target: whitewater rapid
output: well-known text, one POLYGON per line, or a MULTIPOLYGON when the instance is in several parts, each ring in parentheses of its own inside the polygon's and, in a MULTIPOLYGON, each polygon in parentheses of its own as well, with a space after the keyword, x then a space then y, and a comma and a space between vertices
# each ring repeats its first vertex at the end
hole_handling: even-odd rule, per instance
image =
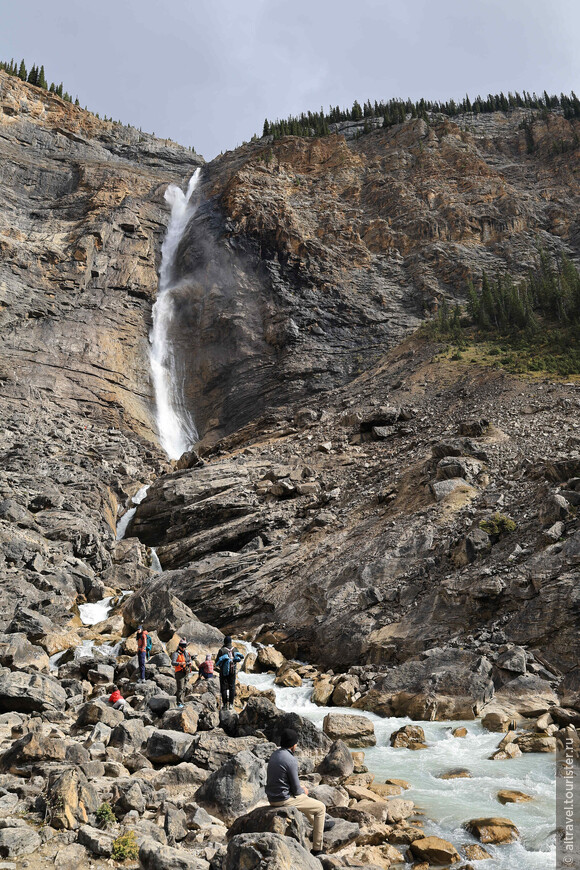
POLYGON ((282 688, 274 684, 275 674, 242 673, 238 675, 241 682, 275 691, 277 707, 285 711, 298 713, 322 729, 323 718, 330 712, 363 715, 373 722, 378 745, 364 750, 365 763, 379 783, 393 777, 406 780, 411 787, 400 796, 413 800, 419 811, 427 816, 425 823, 426 835, 439 836, 453 843, 458 849, 475 840, 463 829, 463 823, 470 819, 495 816, 511 818, 520 832, 521 840, 510 845, 484 846, 492 857, 481 862, 481 870, 547 870, 555 865, 555 810, 554 755, 530 752, 510 761, 491 761, 489 757, 503 735, 486 731, 479 721, 417 722, 424 730, 428 748, 419 752, 390 747, 390 734, 411 721, 405 718, 383 718, 365 711, 336 707, 319 707, 311 702, 312 684, 306 680, 301 688, 282 688), (497 790, 506 788, 524 791, 534 799, 530 802, 502 806, 497 799, 497 790), (442 780, 439 775, 459 766, 469 769, 472 778, 442 780), (452 737, 451 730, 463 724, 469 733, 466 738, 452 737))
POLYGON ((173 279, 175 259, 179 243, 189 220, 195 212, 196 204, 192 197, 199 180, 201 170, 197 169, 189 182, 185 193, 176 185, 170 185, 165 192, 165 199, 171 207, 171 214, 162 248, 157 299, 152 310, 152 329, 150 335, 150 364, 155 396, 157 429, 161 446, 171 459, 177 459, 194 445, 199 438, 193 418, 185 400, 183 373, 179 372, 171 341, 171 329, 174 319, 180 315, 175 301, 178 285, 173 279))

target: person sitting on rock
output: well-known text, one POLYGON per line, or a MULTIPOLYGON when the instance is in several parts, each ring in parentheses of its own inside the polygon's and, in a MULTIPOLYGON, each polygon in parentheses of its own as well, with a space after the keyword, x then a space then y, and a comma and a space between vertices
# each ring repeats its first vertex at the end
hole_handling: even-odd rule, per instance
POLYGON ((140 673, 139 682, 145 682, 146 678, 145 665, 146 667, 148 632, 143 627, 143 625, 139 625, 136 636, 137 641, 139 672, 140 673))
POLYGON ((124 711, 128 702, 123 698, 119 689, 116 685, 113 685, 111 694, 108 700, 112 704, 114 709, 124 711))
POLYGON ((171 659, 175 671, 177 708, 183 708, 183 703, 186 684, 188 674, 191 668, 191 657, 187 650, 187 640, 183 637, 179 642, 178 648, 173 654, 171 659))
POLYGON ((282 731, 280 741, 280 748, 273 752, 269 760, 267 770, 266 795, 271 806, 276 807, 289 806, 294 807, 305 815, 313 827, 313 844, 312 855, 318 855, 323 854, 323 830, 330 830, 334 825, 334 820, 328 819, 325 826, 325 816, 326 808, 324 802, 308 797, 308 789, 301 785, 298 776, 298 765, 294 754, 299 738, 298 733, 293 729, 287 728, 282 731))
POLYGON ((216 660, 216 665, 220 673, 220 689, 222 700, 223 709, 233 709, 236 691, 236 670, 237 664, 245 658, 241 653, 233 649, 233 644, 231 636, 226 636, 224 640, 224 645, 218 652, 216 660))
POLYGON ((213 660, 211 654, 207 654, 204 662, 199 666, 198 670, 199 676, 207 680, 214 677, 214 665, 213 660))

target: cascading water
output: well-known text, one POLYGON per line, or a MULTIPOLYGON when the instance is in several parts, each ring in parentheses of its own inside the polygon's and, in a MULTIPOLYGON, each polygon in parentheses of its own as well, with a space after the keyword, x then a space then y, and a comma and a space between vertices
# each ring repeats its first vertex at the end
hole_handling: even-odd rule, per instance
MULTIPOLYGON (((500 787, 524 791, 532 797, 531 802, 510 804, 508 815, 521 832, 517 843, 498 846, 485 845, 492 858, 485 861, 486 870, 544 870, 555 865, 555 794, 553 757, 544 753, 532 753, 507 761, 490 761, 489 756, 497 746, 499 734, 486 732, 479 722, 419 722, 426 735, 428 748, 420 753, 390 747, 390 734, 411 720, 400 718, 384 718, 358 709, 335 707, 320 707, 311 702, 312 684, 307 680, 301 688, 281 688, 274 683, 274 674, 239 673, 239 681, 264 690, 274 690, 278 707, 284 711, 298 713, 320 728, 328 712, 363 715, 373 722, 378 745, 365 749, 365 763, 380 783, 390 776, 407 780, 412 787, 401 796, 411 798, 431 821, 426 821, 426 834, 442 837, 460 848, 474 839, 463 829, 463 823, 471 818, 506 816, 506 811, 496 799, 500 787), (448 780, 441 779, 440 774, 456 767, 467 767, 471 773, 471 777, 448 780), (462 740, 452 736, 451 729, 464 724, 469 735, 462 740)), ((235 641, 251 652, 256 650, 249 644, 235 641)))
POLYGON ((173 281, 174 262, 177 249, 185 228, 195 209, 191 199, 200 177, 201 170, 197 169, 191 178, 185 193, 176 185, 170 185, 165 193, 165 199, 171 206, 171 214, 163 245, 157 298, 152 311, 153 326, 150 335, 150 362, 156 402, 156 421, 161 445, 171 459, 177 459, 198 440, 198 434, 192 417, 186 406, 183 385, 183 376, 179 373, 170 339, 171 327, 176 312, 174 293, 176 285, 173 281))

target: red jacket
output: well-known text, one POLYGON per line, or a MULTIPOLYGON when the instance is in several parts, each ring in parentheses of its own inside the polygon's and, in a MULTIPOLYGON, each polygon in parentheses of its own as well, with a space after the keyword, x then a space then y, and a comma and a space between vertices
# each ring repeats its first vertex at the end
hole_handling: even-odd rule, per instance
POLYGON ((116 703, 117 701, 122 700, 122 696, 119 690, 117 689, 113 691, 109 698, 109 702, 112 704, 116 703))

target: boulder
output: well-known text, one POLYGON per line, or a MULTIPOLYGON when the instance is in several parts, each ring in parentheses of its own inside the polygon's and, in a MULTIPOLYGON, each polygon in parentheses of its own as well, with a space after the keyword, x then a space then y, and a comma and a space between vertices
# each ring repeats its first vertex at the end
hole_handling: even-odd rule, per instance
POLYGON ((387 812, 386 821, 390 823, 399 823, 411 816, 415 811, 415 807, 413 801, 401 799, 402 798, 393 798, 387 801, 387 812))
POLYGON ((101 722, 114 730, 116 725, 124 721, 124 715, 122 711, 114 709, 106 700, 100 699, 89 701, 81 706, 78 712, 76 721, 73 727, 76 729, 81 729, 87 726, 91 726, 101 722))
POLYGON ((246 706, 239 716, 238 723, 238 733, 242 735, 255 734, 261 731, 270 741, 279 745, 282 731, 287 728, 291 728, 299 732, 299 754, 324 755, 330 748, 332 741, 311 722, 295 713, 284 713, 271 702, 262 696, 256 696, 249 699, 246 706))
POLYGON ((390 744, 395 748, 422 749, 427 748, 425 741, 425 735, 423 729, 419 726, 404 725, 390 735, 390 744))
MULTIPOLYGON (((15 858, 32 853, 41 845, 41 838, 37 832, 29 825, 19 819, 8 819, 6 825, 0 829, 0 858, 10 859, 15 858)), ((17 867, 15 863, 10 865, 2 865, 9 867, 17 867)))
POLYGON ((497 794, 497 798, 500 803, 505 804, 509 803, 528 802, 534 800, 531 796, 518 790, 502 789, 497 794))
POLYGON ((335 777, 345 777, 351 775, 354 769, 354 764, 352 756, 346 743, 341 740, 337 740, 332 745, 329 751, 320 763, 317 769, 320 774, 335 777))
POLYGON ((171 709, 166 711, 161 724, 163 729, 179 731, 189 734, 195 734, 198 728, 199 714, 197 710, 188 703, 183 709, 171 709))
POLYGON ((514 842, 519 838, 519 833, 513 822, 507 818, 497 817, 481 818, 471 820, 464 824, 464 828, 483 843, 496 844, 502 844, 514 842))
POLYGON ((557 747, 556 742, 556 738, 545 734, 527 732, 515 738, 514 742, 523 753, 536 752, 556 752, 557 747))
POLYGON ((329 678, 324 678, 314 682, 313 690, 311 697, 311 701, 319 706, 326 706, 334 692, 334 686, 329 678))
POLYGON ((509 730, 511 718, 505 711, 497 709, 499 710, 489 710, 482 719, 481 722, 482 726, 487 730, 491 732, 497 732, 501 733, 509 730))
POLYGON ((186 838, 188 834, 187 820, 187 816, 184 810, 179 808, 172 804, 166 803, 164 823, 164 830, 167 839, 167 843, 172 846, 186 838))
POLYGON ((324 834, 324 850, 328 853, 332 853, 355 841, 360 834, 360 826, 355 822, 344 819, 335 819, 335 824, 333 828, 324 834))
POLYGON ((48 672, 50 664, 48 655, 42 647, 33 644, 29 641, 24 633, 0 634, 0 664, 11 669, 27 669, 40 672, 48 672))
POLYGON ((207 870, 208 863, 191 852, 174 848, 160 843, 150 837, 146 837, 141 843, 139 849, 139 865, 146 870, 207 870))
MULTIPOLYGON (((148 738, 148 732, 140 719, 130 719, 119 723, 111 730, 108 742, 110 746, 119 749, 124 755, 136 753, 140 753, 146 745, 148 738)), ((101 727, 103 723, 98 723, 101 727)))
POLYGON ((82 824, 86 824, 90 813, 96 812, 99 805, 97 792, 84 775, 78 769, 72 768, 60 773, 51 774, 48 783, 47 816, 49 824, 56 829, 65 829, 74 830, 82 824))
POLYGON ((294 669, 286 662, 278 671, 274 682, 277 685, 285 687, 300 687, 302 684, 302 679, 295 669, 294 669))
POLYGON ((256 666, 258 671, 277 671, 285 664, 286 660, 284 656, 277 650, 273 647, 269 646, 260 648, 257 655, 256 666))
MULTIPOLYGON (((368 694, 372 699, 358 699, 354 705, 384 715, 408 716, 416 720, 474 719, 494 694, 494 686, 490 676, 492 664, 485 657, 469 651, 449 648, 433 648, 422 653, 420 658, 409 659, 402 664, 390 668, 368 694)), ((380 631, 369 634, 369 643, 372 653, 374 645, 380 641, 380 631)))
POLYGON ((154 730, 149 736, 145 747, 143 753, 149 760, 155 764, 176 764, 184 760, 192 744, 193 740, 192 736, 179 731, 154 730))
POLYGON ((468 844, 463 847, 463 851, 466 857, 470 860, 484 860, 492 857, 483 847, 477 844, 468 844))
POLYGON ((435 836, 432 836, 421 839, 416 839, 410 845, 410 851, 415 859, 427 861, 430 864, 453 864, 459 862, 461 859, 459 854, 455 848, 450 842, 435 836))
POLYGON ((222 729, 218 728, 210 731, 199 732, 194 736, 190 751, 186 760, 191 761, 200 768, 214 772, 224 764, 234 755, 244 750, 251 750, 259 743, 262 738, 251 736, 233 738, 226 735, 222 729))
MULTIPOLYGON (((244 750, 231 758, 208 778, 196 792, 196 800, 211 813, 229 824, 248 811, 265 796, 266 762, 249 750, 244 750)), ((273 745, 269 751, 275 750, 273 745)))
POLYGON ((366 717, 355 715, 330 713, 325 716, 323 723, 323 732, 334 741, 341 740, 351 747, 366 747, 376 745, 373 722, 366 717))
POLYGON ((67 697, 65 691, 58 681, 46 675, 39 673, 32 674, 28 672, 3 670, 0 674, 0 713, 12 711, 27 713, 44 711, 54 709, 60 710, 64 709, 67 697))
POLYGON ((355 679, 342 680, 334 689, 332 696, 332 705, 339 707, 350 707, 352 704, 359 689, 358 680, 355 679))
POLYGON ((36 732, 29 732, 13 743, 0 758, 0 771, 17 775, 23 772, 23 769, 37 762, 48 761, 65 761, 68 746, 64 740, 43 735, 36 732))
POLYGON ((275 833, 287 837, 293 838, 305 848, 309 848, 307 836, 306 818, 298 809, 291 807, 281 807, 259 806, 246 815, 238 817, 229 828, 227 835, 228 840, 240 834, 266 832, 275 833))
POLYGON ((106 831, 94 827, 90 825, 84 825, 79 828, 77 836, 78 842, 94 855, 105 858, 110 858, 115 837, 106 831))
POLYGON ((298 843, 295 839, 278 834, 277 833, 257 833, 239 834, 231 839, 228 846, 225 864, 225 870, 241 870, 241 868, 255 868, 261 870, 321 870, 320 861, 298 843))

